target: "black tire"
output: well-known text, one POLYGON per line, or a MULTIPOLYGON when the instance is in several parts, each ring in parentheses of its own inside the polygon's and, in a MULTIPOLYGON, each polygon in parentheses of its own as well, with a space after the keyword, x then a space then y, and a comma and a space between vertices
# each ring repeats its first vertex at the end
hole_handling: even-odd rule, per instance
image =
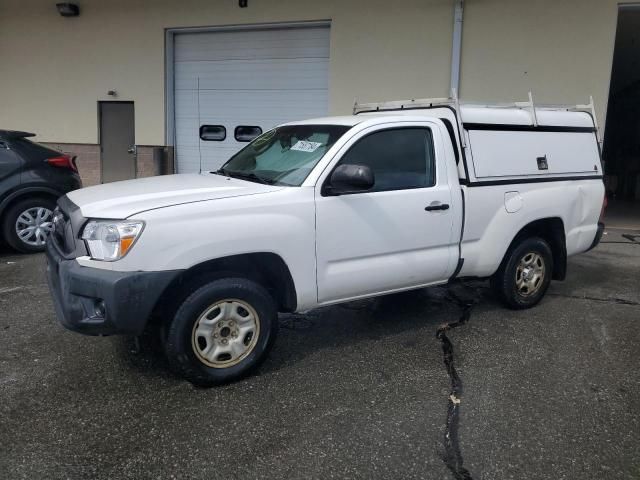
POLYGON ((7 244, 14 249, 23 253, 35 253, 44 251, 46 245, 32 245, 23 241, 18 235, 16 231, 16 223, 21 213, 33 208, 43 207, 52 212, 53 212, 56 206, 55 200, 44 197, 35 197, 21 200, 10 206, 5 212, 2 219, 2 235, 7 244))
POLYGON ((498 270, 491 279, 491 285, 498 298, 508 307, 512 309, 526 309, 535 306, 544 296, 550 284, 553 273, 553 256, 550 246, 544 239, 537 237, 528 237, 514 243, 505 256, 498 270), (535 266, 524 275, 521 262, 526 260, 535 262, 535 266), (537 279, 541 264, 544 270, 541 278, 537 279), (528 277, 531 272, 531 280, 527 281, 528 277), (520 287, 518 281, 522 282, 520 287))
MULTIPOLYGON (((278 328, 277 307, 273 298, 262 286, 250 280, 239 278, 225 278, 206 283, 185 299, 177 310, 174 317, 168 326, 165 341, 165 349, 170 366, 179 374, 196 386, 207 387, 228 383, 241 378, 253 371, 266 357, 275 340, 278 328), (243 356, 238 356, 237 363, 226 366, 220 366, 225 360, 210 359, 217 363, 217 367, 205 363, 206 359, 201 359, 202 350, 199 342, 204 340, 204 336, 198 337, 195 332, 197 323, 207 310, 219 303, 225 300, 237 300, 251 308, 257 316, 258 333, 256 339, 249 335, 241 342, 247 349, 246 340, 253 347, 243 356)), ((223 330, 216 330, 218 338, 214 340, 213 335, 205 340, 207 348, 212 343, 218 344, 226 339, 237 343, 238 332, 232 340, 227 326, 227 334, 223 340, 223 330)), ((214 323, 212 329, 219 329, 219 323, 229 323, 233 321, 223 319, 214 323)), ((249 315, 253 314, 241 307, 249 315)))

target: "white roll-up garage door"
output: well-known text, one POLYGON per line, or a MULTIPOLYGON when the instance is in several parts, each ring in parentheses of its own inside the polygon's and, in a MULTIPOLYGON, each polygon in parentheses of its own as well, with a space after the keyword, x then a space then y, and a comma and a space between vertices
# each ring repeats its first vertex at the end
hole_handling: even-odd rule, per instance
POLYGON ((313 27, 179 33, 174 36, 174 94, 176 165, 179 173, 215 170, 243 146, 247 140, 260 131, 266 131, 281 123, 326 115, 328 108, 329 26, 315 26, 313 27))

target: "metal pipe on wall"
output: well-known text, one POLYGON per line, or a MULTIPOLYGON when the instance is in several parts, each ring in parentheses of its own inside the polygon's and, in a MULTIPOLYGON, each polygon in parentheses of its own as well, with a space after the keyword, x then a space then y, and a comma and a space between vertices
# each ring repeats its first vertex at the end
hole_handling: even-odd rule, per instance
POLYGON ((454 14, 453 35, 452 50, 451 73, 451 81, 450 90, 459 92, 461 61, 462 39, 464 7, 464 0, 456 0, 454 14))

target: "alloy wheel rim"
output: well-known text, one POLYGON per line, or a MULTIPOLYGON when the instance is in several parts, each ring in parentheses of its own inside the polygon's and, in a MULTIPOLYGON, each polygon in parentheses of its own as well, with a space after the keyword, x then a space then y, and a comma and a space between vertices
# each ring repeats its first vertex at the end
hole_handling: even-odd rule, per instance
POLYGON ((242 300, 234 299, 226 299, 217 302, 206 308, 194 324, 192 335, 192 348, 197 358, 206 365, 215 368, 226 368, 236 365, 244 359, 254 350, 260 331, 260 322, 258 314, 252 306, 242 300))
POLYGON ((540 254, 533 252, 529 252, 522 257, 516 269, 515 277, 517 290, 519 294, 526 297, 536 294, 540 289, 543 283, 545 275, 545 263, 543 258, 540 254))
POLYGON ((15 230, 18 237, 22 242, 28 245, 39 247, 44 245, 48 236, 53 230, 53 213, 50 209, 43 207, 33 207, 22 212, 18 217, 15 224, 15 230))

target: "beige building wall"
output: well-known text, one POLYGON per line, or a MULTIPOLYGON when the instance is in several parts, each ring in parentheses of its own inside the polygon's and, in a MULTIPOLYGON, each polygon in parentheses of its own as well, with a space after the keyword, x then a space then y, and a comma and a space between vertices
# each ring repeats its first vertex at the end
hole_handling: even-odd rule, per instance
POLYGON ((97 100, 114 100, 106 95, 108 90, 117 90, 119 100, 133 100, 135 104, 136 143, 140 145, 161 145, 165 143, 165 28, 331 19, 330 84, 330 112, 348 113, 356 96, 371 99, 445 94, 448 88, 452 24, 451 2, 447 0, 405 0, 396 4, 383 0, 328 0, 318 1, 296 0, 249 0, 248 8, 239 9, 237 0, 78 0, 82 12, 78 18, 61 18, 52 0, 3 0, 0 5, 0 128, 22 129, 37 132, 40 141, 72 143, 98 143, 97 100))
POLYGON ((534 92, 534 101, 542 103, 588 103, 590 94, 594 96, 599 123, 604 126, 614 48, 618 6, 617 0, 467 0, 465 10, 461 79, 461 95, 466 98, 499 101, 527 100, 528 91, 534 92))
MULTIPOLYGON (((239 9, 237 0, 78 0, 82 14, 77 18, 60 18, 52 0, 2 0, 0 7, 0 128, 22 129, 37 132, 39 141, 95 145, 98 141, 97 101, 114 99, 106 91, 117 90, 117 100, 134 100, 137 145, 163 145, 165 141, 165 28, 331 19, 330 86, 330 113, 349 113, 355 97, 364 101, 446 95, 449 91, 453 0, 405 0, 396 3, 385 0, 249 0, 248 8, 239 9)), ((466 0, 460 96, 464 99, 507 101, 524 98, 530 89, 541 102, 585 102, 591 93, 597 99, 600 123, 604 122, 616 26, 617 2, 613 0, 466 0)))

